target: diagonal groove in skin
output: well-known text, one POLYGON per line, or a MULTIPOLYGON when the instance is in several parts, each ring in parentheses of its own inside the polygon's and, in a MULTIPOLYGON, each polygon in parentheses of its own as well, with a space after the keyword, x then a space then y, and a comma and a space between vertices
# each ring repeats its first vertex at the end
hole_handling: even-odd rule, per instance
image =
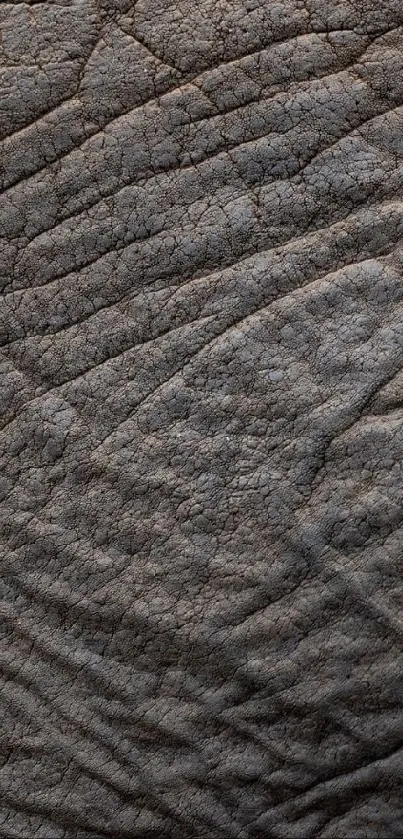
POLYGON ((353 784, 360 788, 364 786, 372 787, 373 780, 370 774, 365 771, 373 767, 378 768, 382 771, 384 768, 383 763, 388 761, 403 753, 403 744, 385 751, 384 755, 371 760, 367 763, 363 763, 360 767, 349 773, 341 773, 333 777, 329 780, 315 784, 303 795, 295 798, 293 803, 302 809, 306 808, 319 801, 325 799, 327 795, 336 793, 337 797, 348 794, 353 784), (337 782, 336 790, 334 790, 333 781, 337 782), (340 790, 340 782, 344 782, 340 790))
MULTIPOLYGON (((48 395, 55 394, 61 389, 76 381, 82 380, 89 372, 101 368, 109 362, 121 357, 133 350, 133 346, 131 345, 113 355, 109 356, 101 362, 90 367, 73 379, 66 378, 53 387, 43 390, 40 395, 34 397, 25 403, 19 411, 23 411, 33 405, 38 404, 43 397, 48 395)), ((175 329, 168 329, 166 333, 161 333, 160 337, 164 337, 172 333, 181 332, 184 328, 183 326, 175 329)), ((16 415, 2 426, 0 430, 3 431, 15 420, 17 415, 16 415)), ((200 319, 198 323, 203 325, 212 322, 213 318, 208 318, 200 319)), ((152 339, 138 346, 143 346, 154 343, 156 339, 152 339)))
MULTIPOLYGON (((138 243, 153 241, 159 241, 160 237, 168 235, 165 231, 155 233, 143 234, 137 237, 130 237, 129 242, 124 244, 118 241, 111 246, 106 245, 104 251, 88 260, 76 268, 72 267, 65 273, 57 274, 49 280, 34 283, 33 287, 41 288, 57 280, 62 281, 66 279, 72 274, 78 274, 82 271, 95 265, 99 262, 113 253, 117 253, 121 256, 138 243)), ((308 228, 301 234, 291 241, 293 241, 304 236, 317 234, 322 228, 314 227, 313 231, 309 229, 311 226, 312 222, 308 220, 308 228)), ((247 258, 254 254, 259 254, 263 248, 256 248, 256 242, 252 242, 253 248, 250 253, 246 253, 243 257, 239 257, 237 261, 243 258, 247 258)), ((360 212, 360 207, 352 206, 345 214, 345 220, 354 213, 360 212)), ((181 232, 181 228, 177 226, 169 230, 170 235, 181 232)), ((271 247, 271 249, 281 246, 281 242, 271 247)), ((237 197, 232 203, 235 205, 239 198, 237 197)), ((24 288, 18 288, 14 291, 22 291, 24 288)), ((5 293, 7 294, 13 295, 13 291, 5 293)), ((394 203, 389 200, 386 205, 394 203)), ((27 258, 23 254, 20 259, 27 258)), ((273 182, 268 185, 273 187, 273 182)), ((290 182, 294 181, 292 176, 290 182)), ((370 204, 368 198, 366 203, 370 204)), ((226 268, 225 264, 221 267, 226 268)))
MULTIPOLYGON (((213 335, 210 339, 199 348, 194 355, 188 355, 185 362, 185 366, 189 363, 216 340, 218 340, 224 336, 229 329, 234 328, 246 323, 249 318, 266 309, 270 304, 260 304, 257 309, 253 309, 239 320, 234 320, 232 316, 227 324, 222 331, 218 326, 218 333, 213 335)), ((143 346, 148 343, 152 343, 157 339, 178 331, 191 324, 186 322, 179 327, 165 331, 153 336, 145 342, 133 345, 132 344, 127 348, 119 352, 117 356, 108 356, 104 361, 95 366, 100 367, 114 358, 116 358, 127 352, 131 351, 136 347, 143 346)), ((75 380, 70 379, 66 379, 55 387, 44 391, 40 396, 35 398, 24 404, 22 410, 24 410, 45 395, 55 392, 67 384, 75 380)), ((174 377, 181 374, 184 368, 182 366, 173 372, 171 376, 158 385, 156 389, 152 391, 148 394, 147 399, 153 397, 156 392, 171 382, 174 377)), ((198 319, 197 324, 208 324, 214 321, 213 315, 207 317, 198 319)), ((307 281, 310 283, 323 280, 329 275, 329 271, 321 277, 307 281)), ((80 378, 84 376, 91 370, 96 369, 93 367, 84 371, 84 373, 80 374, 80 378)), ((273 303, 282 299, 281 296, 273 299, 273 303)), ((285 293, 284 297, 293 292, 291 290, 285 293)), ((5 429, 9 423, 1 429, 5 429)), ((100 445, 106 441, 104 439, 100 445)))
MULTIPOLYGON (((119 747, 114 741, 116 733, 113 728, 109 727, 108 735, 102 734, 97 730, 96 722, 92 722, 91 716, 88 714, 86 719, 79 721, 75 715, 63 709, 56 705, 59 716, 81 734, 87 748, 92 746, 92 758, 81 752, 78 756, 72 749, 66 736, 62 745, 72 763, 82 769, 86 775, 102 782, 105 787, 120 793, 124 799, 131 800, 148 797, 157 810, 179 822, 186 835, 186 823, 178 811, 164 802, 163 797, 152 792, 157 786, 151 774, 135 760, 135 747, 131 744, 130 754, 124 749, 119 747), (117 756, 123 766, 127 771, 125 775, 125 782, 116 778, 116 772, 109 776, 107 770, 103 770, 102 764, 97 766, 95 759, 103 753, 106 755, 109 762, 116 762, 117 756), (131 778, 129 773, 137 769, 137 777, 134 784, 134 790, 130 789, 131 778)), ((14 676, 14 681, 25 689, 28 694, 26 701, 24 696, 14 697, 10 696, 10 702, 29 709, 29 691, 33 690, 32 685, 24 684, 25 680, 14 676)), ((44 707, 43 719, 46 723, 46 711, 49 705, 55 705, 54 701, 50 701, 40 692, 35 689, 34 693, 44 707)), ((107 728, 104 722, 102 727, 107 728)), ((133 835, 129 833, 124 835, 133 835)))
MULTIPOLYGON (((184 77, 182 84, 171 87, 157 97, 148 100, 133 108, 132 107, 109 120, 107 120, 97 129, 86 136, 80 144, 57 158, 55 163, 74 153, 77 149, 81 149, 84 144, 118 122, 122 118, 141 111, 147 106, 158 103, 168 95, 185 87, 189 84, 193 84, 197 85, 210 71, 207 70, 194 76, 190 75, 184 77)), ((29 174, 29 175, 16 181, 8 186, 0 192, 0 196, 9 192, 15 186, 29 180, 37 174, 41 172, 46 167, 42 167, 29 174)), ((252 57, 263 54, 277 44, 274 43, 240 58, 233 63, 236 67, 242 59, 252 57)), ((376 42, 377 38, 389 33, 387 29, 372 40, 369 38, 364 50, 367 50, 369 45, 376 42)), ((219 72, 222 66, 227 67, 231 65, 231 61, 225 64, 212 69, 216 72, 219 72)), ((329 36, 327 32, 315 32, 309 34, 329 36)), ((306 36, 295 36, 295 41, 306 36)), ((325 76, 318 75, 317 79, 326 78, 327 73, 325 76)), ((356 60, 357 62, 363 55, 357 55, 356 60)), ((24 128, 15 133, 21 133, 26 129, 24 128)), ((226 115, 226 110, 221 115, 226 115)), ((303 85, 304 81, 299 82, 303 85)), ((283 90, 287 91, 287 87, 283 90)))
MULTIPOLYGON (((226 719, 223 719, 223 722, 230 725, 232 728, 233 726, 234 720, 227 718, 229 719, 224 718, 226 719)), ((209 709, 209 713, 212 713, 212 710, 209 709)), ((251 732, 250 732, 251 734, 253 733, 251 732)), ((245 730, 246 732, 246 729, 245 730)))
POLYGON ((180 74, 181 72, 179 68, 172 63, 168 63, 162 58, 158 54, 154 53, 152 49, 144 40, 140 38, 138 34, 132 34, 124 33, 129 37, 136 43, 145 48, 152 58, 156 61, 162 64, 166 64, 170 69, 176 73, 180 74))
MULTIPOLYGON (((97 724, 90 714, 80 714, 80 720, 69 710, 65 709, 54 699, 48 700, 37 686, 33 687, 32 683, 25 684, 26 680, 18 674, 14 678, 15 684, 21 684, 25 688, 34 692, 45 706, 54 705, 57 709, 59 715, 69 723, 73 723, 75 727, 91 745, 96 745, 109 753, 113 761, 118 757, 128 772, 136 768, 138 773, 137 777, 138 793, 148 795, 154 805, 166 815, 170 815, 181 824, 182 828, 185 829, 185 824, 177 807, 165 803, 163 795, 159 796, 153 793, 153 789, 158 788, 158 784, 152 776, 152 769, 145 769, 143 761, 139 762, 140 752, 131 744, 130 753, 116 742, 114 729, 110 726, 103 723, 103 734, 98 731, 97 724)), ((86 758, 82 766, 87 773, 91 772, 93 776, 101 779, 106 786, 111 785, 113 789, 123 792, 104 772, 100 775, 100 770, 91 770, 91 758, 86 758)), ((210 828, 214 826, 214 820, 205 819, 210 828)), ((126 795, 131 798, 135 793, 130 793, 128 789, 126 795)), ((15 696, 15 703, 19 705, 19 698, 15 696)), ((22 703, 24 697, 20 697, 22 703)), ((26 707, 30 706, 25 702, 26 707)), ((73 761, 77 760, 73 756, 73 761)))
MULTIPOLYGON (((122 701, 133 701, 133 681, 129 666, 113 660, 108 660, 81 645, 76 652, 72 645, 73 637, 61 629, 56 633, 48 632, 48 627, 38 630, 32 617, 22 619, 9 608, 2 608, 3 627, 9 626, 15 634, 29 644, 37 656, 49 664, 55 672, 62 671, 65 679, 70 675, 73 679, 81 678, 89 684, 93 683, 103 695, 118 698, 122 701), (125 677, 129 685, 125 686, 125 677)), ((185 664, 197 675, 203 667, 202 677, 203 681, 214 676, 215 667, 219 666, 219 670, 227 676, 235 669, 230 655, 226 656, 226 648, 217 650, 217 645, 212 632, 212 642, 203 631, 198 638, 194 652, 197 658, 192 662, 192 653, 189 649, 184 634, 175 633, 169 626, 165 631, 167 638, 175 642, 175 659, 182 668, 185 664)), ((157 627, 157 620, 153 617, 146 618, 140 611, 127 617, 125 607, 117 623, 124 626, 130 618, 133 627, 144 632, 148 629, 155 631, 157 627)), ((17 673, 18 667, 17 660, 11 663, 5 652, 2 658, 2 666, 13 669, 17 673)), ((156 666, 164 661, 164 650, 156 651, 157 659, 156 666)))
MULTIPOLYGON (((46 803, 46 799, 42 796, 31 795, 31 801, 21 793, 20 796, 7 792, 2 792, 2 799, 5 806, 13 808, 19 813, 46 816, 54 824, 64 826, 68 831, 73 821, 78 829, 91 829, 93 824, 93 819, 81 814, 78 816, 74 807, 71 808, 64 804, 46 803)), ((116 835, 112 829, 111 831, 97 827, 95 835, 107 839, 113 839, 116 835)), ((21 839, 28 839, 28 837, 20 835, 21 839)), ((6 838, 9 839, 9 833, 6 838)))
MULTIPOLYGON (((295 796, 294 803, 303 807, 304 805, 304 798, 317 791, 321 792, 322 788, 325 787, 325 791, 340 779, 347 778, 350 776, 360 775, 365 769, 394 757, 398 753, 403 750, 403 741, 398 744, 394 743, 392 747, 382 749, 371 756, 368 760, 364 760, 348 772, 343 771, 335 774, 330 768, 326 773, 327 777, 322 778, 307 786, 300 795, 295 796)), ((243 733, 252 738, 255 736, 251 725, 240 719, 239 723, 235 723, 243 733)), ((301 709, 301 723, 302 725, 306 714, 306 709, 301 709)), ((315 760, 309 768, 315 771, 315 760)), ((287 696, 283 705, 287 706, 287 696)), ((284 806, 280 805, 279 810, 284 806)), ((291 710, 295 710, 293 706, 291 710)))
MULTIPOLYGON (((268 135, 258 133, 252 140, 233 145, 230 144, 226 147, 210 154, 206 154, 195 164, 184 165, 180 163, 177 167, 163 168, 157 171, 154 166, 151 173, 147 179, 141 174, 139 178, 122 177, 123 185, 118 188, 104 191, 101 198, 86 202, 79 210, 63 213, 60 224, 83 213, 87 210, 95 208, 109 197, 114 199, 128 187, 137 185, 142 188, 160 174, 168 174, 190 170, 205 162, 213 160, 220 155, 239 148, 251 146, 258 140, 276 133, 271 131, 268 135)), ((201 117, 192 121, 192 126, 202 123, 208 123, 215 119, 236 115, 242 116, 242 112, 254 104, 254 100, 227 111, 215 114, 210 117, 201 117)), ((43 229, 32 238, 27 240, 27 244, 30 244, 53 227, 43 229)), ((277 93, 258 99, 256 103, 263 101, 276 101, 277 93)), ((336 77, 346 71, 342 70, 335 73, 328 74, 319 78, 324 79, 336 77)), ((144 105, 158 103, 163 97, 147 101, 144 105)), ((369 118, 367 122, 387 112, 387 111, 369 118)), ((195 81, 187 84, 195 85, 195 81)), ((287 91, 286 87, 280 95, 287 91)), ((359 124, 360 128, 366 122, 359 124)), ((141 110, 142 106, 134 110, 141 110)), ((11 185, 6 192, 12 189, 11 185)), ((301 82, 301 86, 307 83, 301 82)), ((284 135, 289 132, 284 131, 284 135)))
MULTIPOLYGON (((16 629, 17 634, 29 641, 35 651, 52 666, 54 673, 59 669, 82 675, 88 681, 94 681, 99 691, 103 688, 105 693, 116 695, 121 700, 133 700, 132 687, 129 682, 125 687, 125 677, 131 675, 127 665, 119 664, 119 671, 115 673, 114 682, 109 681, 108 674, 115 662, 103 660, 101 656, 90 652, 86 655, 83 647, 76 653, 72 647, 72 639, 71 635, 60 648, 60 642, 64 640, 62 632, 50 633, 42 630, 38 632, 32 617, 22 620, 10 610, 3 612, 4 620, 16 629)), ((202 683, 214 677, 219 672, 228 678, 240 664, 233 661, 223 629, 208 634, 201 632, 196 642, 193 652, 188 647, 186 637, 175 632, 168 628, 166 633, 175 643, 175 654, 181 667, 185 665, 201 677, 202 683)), ((141 614, 131 615, 131 620, 138 629, 156 628, 155 620, 141 614)), ((263 600, 258 608, 255 602, 253 607, 256 613, 270 604, 273 600, 270 588, 267 584, 262 589, 263 600)), ((164 660, 164 650, 155 651, 157 658, 154 666, 158 667, 159 659, 164 660)), ((118 622, 123 625, 129 618, 123 614, 118 622)), ((100 621, 105 620, 105 615, 99 614, 100 621)), ((12 666, 17 667, 17 661, 12 666)), ((289 591, 288 598, 293 592, 289 591)), ((159 641, 156 633, 155 640, 159 641)), ((295 591, 299 588, 297 584, 295 591)))
POLYGON ((380 390, 396 377, 403 368, 403 355, 396 360, 391 370, 387 371, 381 379, 374 382, 366 392, 356 402, 356 407, 351 418, 350 417, 344 426, 343 424, 335 436, 330 436, 324 443, 323 448, 320 454, 320 463, 311 479, 311 487, 314 488, 320 474, 326 470, 326 465, 328 453, 338 439, 347 434, 363 417, 366 410, 380 390))
MULTIPOLYGON (((305 236, 295 238, 292 242, 287 243, 282 249, 275 248, 261 252, 259 255, 265 255, 272 252, 279 256, 290 251, 299 243, 303 244, 308 243, 305 236)), ((124 348, 114 355, 108 355, 103 361, 89 367, 76 378, 81 378, 87 374, 91 369, 100 368, 109 361, 120 356, 134 348, 130 345, 124 348)), ((325 232, 333 236, 337 237, 338 232, 343 230, 342 224, 337 223, 330 228, 327 228, 325 232)), ((244 265, 246 271, 250 265, 253 265, 253 258, 249 257, 246 257, 242 260, 238 260, 232 267, 244 265)), ((64 378, 61 382, 54 387, 45 391, 48 394, 57 391, 62 386, 74 380, 70 378, 64 378)), ((332 261, 330 265, 326 267, 324 273, 317 278, 320 280, 325 278, 333 269, 332 266, 332 261)), ((207 278, 211 282, 217 274, 217 272, 213 272, 199 279, 199 281, 206 281, 207 278)), ((317 231, 311 235, 312 245, 316 244, 317 231)), ((345 258, 342 262, 346 262, 350 258, 350 254, 345 254, 345 258)), ((158 337, 161 337, 165 334, 169 334, 170 328, 165 332, 160 333, 158 337)), ((211 317, 205 319, 205 323, 211 322, 211 317)), ((309 276, 308 283, 312 282, 312 276, 309 276)), ((155 340, 157 336, 151 336, 151 341, 155 340)), ((178 332, 176 326, 172 333, 178 332)), ((238 323, 232 323, 231 326, 236 326, 238 323)), ((375 250, 379 253, 374 254, 380 256, 378 249, 375 250)), ((204 322, 199 319, 199 324, 204 322)), ((395 206, 391 203, 391 209, 395 206)), ((219 331, 218 338, 222 332, 219 331)), ((331 247, 331 242, 329 242, 329 247, 331 247)), ((31 404, 33 400, 32 400, 27 404, 31 404)), ((342 267, 339 263, 338 268, 342 267)), ((183 327, 179 327, 180 331, 183 327)), ((359 217, 360 213, 356 216, 359 217)), ((249 314, 253 314, 253 311, 249 314)), ((278 297, 274 299, 278 299, 278 297)), ((259 310, 259 306, 257 310, 259 310)))
MULTIPOLYGON (((75 753, 66 735, 57 737, 55 729, 52 733, 59 746, 63 748, 71 762, 75 764, 89 776, 102 781, 107 789, 109 787, 125 795, 130 790, 130 778, 126 778, 126 785, 120 781, 113 781, 108 777, 108 773, 97 768, 94 759, 94 754, 100 757, 102 744, 98 737, 93 740, 99 751, 91 755, 91 749, 87 747, 87 754, 75 753)), ((32 690, 32 686, 19 674, 13 678, 13 683, 20 687, 19 695, 11 693, 3 688, 5 701, 9 703, 14 711, 16 706, 20 706, 22 713, 25 709, 29 712, 30 692, 35 693, 35 698, 42 699, 41 694, 32 690)), ((89 737, 88 720, 86 721, 87 725, 80 724, 76 718, 65 714, 58 709, 61 717, 69 724, 74 723, 75 730, 83 734, 90 747, 89 737)), ((52 702, 47 702, 44 696, 45 701, 43 702, 45 713, 40 715, 45 729, 47 720, 45 714, 52 702)), ((37 749, 52 754, 54 748, 48 747, 45 742, 41 749, 38 745, 37 749)), ((114 761, 112 748, 108 755, 109 760, 114 761)), ((12 671, 8 674, 12 676, 12 671)))
MULTIPOLYGON (((56 113, 61 109, 63 105, 76 98, 77 93, 77 89, 71 90, 67 95, 60 98, 56 105, 49 110, 46 109, 46 102, 42 104, 44 109, 37 113, 34 119, 7 135, 1 137, 0 144, 0 149, 6 140, 10 140, 21 132, 34 126, 42 119, 50 115, 48 114, 56 113)), ((99 42, 98 34, 94 41, 86 44, 84 50, 84 54, 77 70, 77 75, 78 89, 82 74, 99 42), (88 55, 85 54, 87 51, 88 55)), ((39 64, 35 62, 33 66, 37 69, 44 70, 39 61, 39 64)), ((15 67, 19 66, 18 58, 15 67)), ((66 6, 60 6, 60 8, 66 8, 66 6)), ((0 191, 0 196, 2 195, 2 191, 0 191)))
MULTIPOLYGON (((270 136, 284 136, 295 130, 294 127, 279 135, 275 131, 268 134, 259 134, 252 140, 236 144, 204 156, 197 164, 181 165, 165 170, 164 174, 170 175, 190 171, 207 162, 211 162, 222 157, 228 156, 236 167, 236 163, 232 156, 232 152, 253 148, 257 141, 266 139, 270 136)), ((319 150, 306 160, 304 164, 290 175, 288 179, 291 182, 296 179, 317 159, 330 150, 348 136, 360 131, 363 127, 369 125, 377 118, 391 112, 394 109, 388 108, 388 110, 378 113, 354 127, 350 131, 337 137, 328 144, 322 145, 319 150)), ((150 178, 129 181, 122 187, 107 194, 107 198, 115 198, 128 188, 138 185, 141 189, 145 189, 150 181, 158 178, 154 173, 150 178)), ((55 230, 64 225, 64 221, 84 215, 87 209, 95 209, 106 200, 104 195, 102 198, 80 210, 74 211, 63 217, 62 221, 55 227, 50 229, 55 230)), ((34 244, 49 229, 45 229, 28 241, 27 246, 34 244)), ((269 177, 265 184, 272 183, 282 178, 269 177)), ((141 239, 133 237, 125 246, 141 239)), ((86 267, 92 263, 88 262, 78 267, 86 267)), ((262 189, 263 185, 259 183, 259 188, 262 189)), ((249 191, 245 185, 245 192, 249 191)), ((396 109, 402 106, 398 105, 396 109)))
MULTIPOLYGON (((316 29, 311 32, 300 33, 287 39, 271 40, 266 44, 251 52, 246 52, 241 54, 235 59, 231 61, 224 61, 212 67, 205 69, 194 76, 184 73, 182 85, 197 80, 208 72, 214 71, 218 71, 222 68, 237 64, 244 59, 257 55, 277 45, 284 45, 288 43, 311 34, 328 36, 342 31, 345 35, 346 29, 340 30, 336 29, 332 30, 321 29, 316 29)), ((374 43, 379 38, 395 30, 386 27, 374 34, 373 39, 370 43, 374 43)), ((9 140, 18 134, 31 126, 27 125, 8 135, 9 140)), ((121 118, 122 113, 103 126, 102 130, 121 118)), ((159 63, 164 64, 163 59, 154 56, 159 63)), ((148 103, 144 103, 138 107, 141 109, 148 103)), ((172 68, 179 73, 180 71, 176 68, 172 68)), ((161 97, 156 97, 157 101, 161 97)), ((146 46, 144 43, 140 45, 146 46)), ((174 91, 176 88, 172 88, 174 91)))
MULTIPOLYGON (((271 48, 277 44, 283 44, 287 41, 272 41, 264 47, 259 48, 251 53, 246 53, 240 56, 234 62, 224 62, 210 69, 218 70, 222 67, 226 67, 231 64, 236 64, 241 60, 253 56, 271 48)), ((95 135, 102 132, 111 125, 119 121, 124 116, 133 113, 133 111, 141 110, 152 102, 158 102, 161 97, 159 96, 147 101, 134 108, 130 108, 129 111, 120 114, 104 124, 101 129, 98 130, 95 135)), ((182 86, 193 82, 197 82, 200 77, 206 74, 209 70, 204 70, 195 76, 184 74, 182 84, 168 89, 167 93, 173 92, 182 86)), ((7 137, 9 140, 31 126, 27 125, 7 137)), ((321 34, 328 35, 329 33, 325 31, 321 33, 315 31, 315 34, 321 34)), ((289 40, 296 40, 297 37, 305 37, 302 35, 293 37, 289 40)), ((164 63, 161 59, 157 59, 159 63, 164 63)), ((57 106, 52 110, 57 110, 57 106)), ((35 119, 34 124, 38 121, 35 119)), ((8 187, 6 191, 11 187, 8 187)))
MULTIPOLYGON (((154 398, 155 394, 171 383, 176 376, 180 376, 185 368, 202 353, 218 341, 232 329, 237 329, 241 326, 245 326, 250 318, 261 312, 266 310, 270 304, 263 304, 250 312, 238 320, 227 325, 223 331, 209 339, 206 343, 193 354, 189 355, 184 365, 163 382, 158 385, 156 389, 150 392, 147 396, 136 408, 141 406, 143 408, 145 404, 154 398)), ((398 359, 398 368, 393 370, 391 374, 387 373, 383 379, 372 386, 359 402, 357 410, 353 418, 348 420, 346 426, 339 432, 338 436, 342 435, 359 420, 363 412, 378 391, 387 384, 390 379, 401 369, 403 359, 398 359)), ((323 462, 312 479, 312 483, 314 483, 316 476, 324 464, 327 450, 336 438, 331 438, 327 444, 323 453, 323 462)), ((99 448, 114 435, 120 426, 120 425, 107 436, 97 448, 99 448)), ((319 278, 312 282, 320 282, 324 278, 319 278)), ((123 420, 124 423, 130 418, 131 414, 123 420)), ((279 298, 275 298, 272 302, 277 302, 279 298)))
MULTIPOLYGON (((130 247, 138 243, 147 242, 154 239, 156 240, 163 235, 161 232, 153 233, 142 233, 138 235, 135 233, 125 237, 125 243, 118 240, 111 245, 106 244, 102 252, 97 254, 91 258, 81 262, 77 267, 73 267, 67 274, 57 272, 50 280, 36 284, 36 287, 41 287, 57 280, 64 280, 69 274, 79 272, 96 264, 105 257, 112 253, 124 254, 130 247)), ((290 183, 297 183, 300 176, 312 163, 315 159, 319 158, 327 152, 335 144, 333 143, 327 148, 322 149, 309 160, 295 173, 288 179, 290 183)), ((181 227, 178 225, 170 228, 169 235, 181 234, 181 227)), ((231 153, 225 152, 220 152, 218 156, 229 156, 236 170, 236 163, 232 160, 231 153)), ((276 178, 268 180, 268 185, 271 186, 276 183, 276 178)), ((305 232, 305 236, 310 233, 311 223, 308 222, 308 227, 305 232)), ((350 209, 347 215, 357 210, 360 206, 355 205, 354 209, 350 209)), ((232 203, 235 205, 241 198, 237 196, 232 203)), ((245 197, 250 197, 249 187, 245 193, 245 197)), ((21 258, 26 261, 26 255, 23 254, 21 258)), ((259 187, 261 194, 265 187, 259 187)), ((398 174, 402 169, 395 169, 398 174)), ((257 252, 255 244, 253 252, 257 252)), ((335 143, 341 142, 339 138, 335 143)), ((194 201, 195 206, 199 201, 194 201)), ((367 203, 370 203, 368 196, 367 203)), ((324 162, 326 166, 326 156, 324 162)), ((14 292, 9 292, 6 295, 14 292)))
MULTIPOLYGON (((213 161, 224 159, 228 156, 236 167, 236 159, 232 158, 233 152, 253 150, 258 142, 271 137, 275 139, 286 136, 296 131, 295 125, 281 132, 271 130, 267 133, 258 131, 252 139, 245 141, 231 143, 224 140, 224 134, 222 138, 222 148, 214 149, 208 153, 204 153, 196 163, 181 164, 160 169, 153 167, 148 177, 144 177, 142 172, 138 178, 127 178, 122 186, 117 189, 106 190, 100 199, 86 202, 85 206, 67 213, 63 213, 60 221, 52 228, 43 228, 34 236, 26 241, 25 247, 31 246, 50 229, 56 231, 63 226, 66 221, 82 217, 85 221, 87 210, 94 210, 109 199, 114 199, 133 186, 143 190, 154 183, 159 183, 161 175, 169 176, 179 174, 184 174, 213 161)), ((399 109, 402 103, 398 103, 383 109, 377 110, 368 118, 351 125, 348 131, 340 130, 334 138, 328 143, 318 141, 319 148, 315 149, 313 154, 302 151, 307 158, 299 167, 292 166, 292 171, 286 179, 291 182, 299 178, 312 163, 348 137, 356 134, 360 136, 362 128, 368 126, 377 119, 399 109)), ((279 175, 271 175, 269 171, 263 182, 259 182, 259 190, 268 184, 285 179, 279 175)), ((221 119, 221 114, 216 117, 212 117, 201 120, 206 123, 215 119, 221 119)), ((79 268, 88 266, 92 262, 84 262, 79 268)), ((134 235, 125 245, 137 240, 134 235)), ((278 162, 275 157, 273 161, 274 167, 278 162)), ((243 109, 250 107, 249 102, 243 109)), ((270 101, 276 101, 275 95, 270 101)), ((342 71, 333 75, 341 75, 342 71)), ((100 253, 95 259, 104 254, 100 253)))

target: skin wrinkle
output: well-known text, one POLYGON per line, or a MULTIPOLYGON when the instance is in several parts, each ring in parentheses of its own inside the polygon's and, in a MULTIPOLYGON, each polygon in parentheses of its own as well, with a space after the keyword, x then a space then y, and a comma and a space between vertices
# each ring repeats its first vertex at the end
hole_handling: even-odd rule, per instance
MULTIPOLYGON (((101 129, 104 130, 116 120, 118 120, 123 116, 133 112, 133 108, 128 111, 125 111, 117 117, 113 118, 113 120, 104 122, 101 129)), ((261 57, 264 52, 273 48, 273 45, 269 45, 268 47, 262 50, 260 49, 255 53, 246 56, 246 58, 253 58, 257 56, 261 57)), ((199 79, 204 81, 208 76, 208 71, 206 71, 199 76, 192 78, 191 76, 188 82, 191 83, 197 83, 199 79)), ((140 109, 156 100, 149 100, 138 106, 140 109)), ((212 75, 219 73, 220 69, 219 67, 212 70, 212 75)), ((172 91, 180 90, 180 86, 176 88, 172 88, 172 91)), ((329 37, 327 33, 323 33, 324 37, 329 37)), ((238 62, 243 60, 242 56, 241 58, 236 60, 238 62)), ((228 68, 228 63, 226 63, 224 67, 228 68)), ((298 43, 298 37, 294 40, 298 43)), ((306 38, 310 36, 302 36, 302 38, 306 38)), ((320 33, 315 33, 317 37, 320 33)), ((89 136, 84 139, 88 140, 89 136)), ((356 60, 358 60, 360 56, 358 56, 356 60)), ((25 129, 21 129, 22 133, 25 129)), ((186 86, 186 81, 183 85, 186 86)), ((65 154, 70 154, 70 151, 65 154)), ((59 158, 60 161, 62 158, 59 158)))
MULTIPOLYGON (((273 131, 269 131, 267 135, 263 132, 259 131, 253 138, 246 143, 236 143, 226 142, 224 133, 220 138, 220 142, 227 148, 220 148, 220 143, 215 143, 216 147, 212 153, 204 154, 200 160, 194 161, 199 165, 207 161, 227 154, 231 155, 235 150, 240 149, 272 135, 276 138, 277 132, 273 131)), ((292 178, 299 174, 308 166, 312 163, 315 158, 322 154, 334 144, 339 143, 343 136, 342 134, 332 140, 330 145, 323 145, 313 154, 310 152, 307 160, 298 172, 292 172, 292 178)), ((109 195, 114 200, 125 189, 135 184, 126 179, 125 186, 115 191, 103 190, 104 196, 100 201, 93 202, 82 209, 81 213, 88 209, 95 208, 109 195)), ((236 113, 238 108, 225 114, 215 115, 211 117, 193 121, 193 126, 198 123, 203 122, 209 127, 212 122, 211 129, 213 133, 214 120, 226 117, 232 113, 236 113)), ((169 176, 179 171, 186 173, 186 169, 190 169, 194 168, 194 163, 187 166, 181 162, 179 166, 170 167, 169 172, 169 176)), ((368 123, 380 116, 376 113, 360 123, 360 130, 368 123)), ((34 242, 36 238, 46 232, 47 228, 43 228, 33 237, 28 240, 27 244, 34 242)), ((282 130, 277 136, 285 136, 296 128, 294 124, 287 130, 282 130)), ((151 166, 150 177, 153 178, 158 177, 158 167, 151 166)), ((279 97, 274 96, 271 101, 274 105, 277 103, 284 105, 281 94, 279 97)), ((141 178, 138 182, 140 188, 147 187, 147 179, 141 178)), ((62 219, 67 220, 78 213, 66 213, 64 210, 62 219)), ((332 80, 333 77, 328 76, 326 80, 332 80)), ((245 105, 242 109, 246 110, 249 105, 245 105)), ((337 74, 334 77, 335 80, 341 74, 337 74)), ((188 136, 185 142, 189 142, 190 138, 188 136)), ((351 131, 354 129, 349 125, 351 131)), ((353 103, 355 108, 357 103, 353 103)), ((390 107, 386 112, 390 112, 390 107)), ((238 115, 242 118, 242 113, 238 115)), ((326 90, 326 86, 322 89, 326 90)), ((285 102, 285 106, 289 103, 285 102)))
POLYGON ((403 14, 400 0, 280 0, 135 0, 32 0, 3 4, 1 10, 5 137, 0 144, 1 169, 0 418, 0 717, 0 836, 12 839, 96 839, 102 837, 181 839, 317 839, 382 839, 403 834, 402 538, 403 534, 401 383, 403 372, 402 202, 403 14))

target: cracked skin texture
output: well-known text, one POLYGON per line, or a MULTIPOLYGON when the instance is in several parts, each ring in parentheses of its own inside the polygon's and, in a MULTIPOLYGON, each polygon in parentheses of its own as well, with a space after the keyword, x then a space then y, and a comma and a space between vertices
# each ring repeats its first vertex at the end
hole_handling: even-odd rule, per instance
POLYGON ((403 836, 403 414, 403 7, 400 0, 200 0, 47 0, 1 3, 0 299, 1 409, 1 706, 0 837, 8 839, 169 839, 386 839, 403 836))

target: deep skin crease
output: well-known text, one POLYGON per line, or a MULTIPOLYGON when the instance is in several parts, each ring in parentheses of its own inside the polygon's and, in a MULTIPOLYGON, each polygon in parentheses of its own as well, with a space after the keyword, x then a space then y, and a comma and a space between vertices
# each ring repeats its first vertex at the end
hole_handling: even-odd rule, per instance
POLYGON ((403 4, 400 0, 52 0, 13 0, 0 5, 0 237, 0 490, 1 542, 0 839, 365 839, 402 839, 403 827, 403 4))

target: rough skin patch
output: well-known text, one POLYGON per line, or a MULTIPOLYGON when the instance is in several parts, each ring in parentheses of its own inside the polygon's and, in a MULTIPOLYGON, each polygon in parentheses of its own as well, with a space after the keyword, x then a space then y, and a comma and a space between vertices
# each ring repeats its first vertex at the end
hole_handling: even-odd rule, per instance
POLYGON ((403 11, 402 0, 136 0, 15 0, 0 7, 0 290, 1 699, 0 839, 362 839, 397 839, 403 835, 403 11))

